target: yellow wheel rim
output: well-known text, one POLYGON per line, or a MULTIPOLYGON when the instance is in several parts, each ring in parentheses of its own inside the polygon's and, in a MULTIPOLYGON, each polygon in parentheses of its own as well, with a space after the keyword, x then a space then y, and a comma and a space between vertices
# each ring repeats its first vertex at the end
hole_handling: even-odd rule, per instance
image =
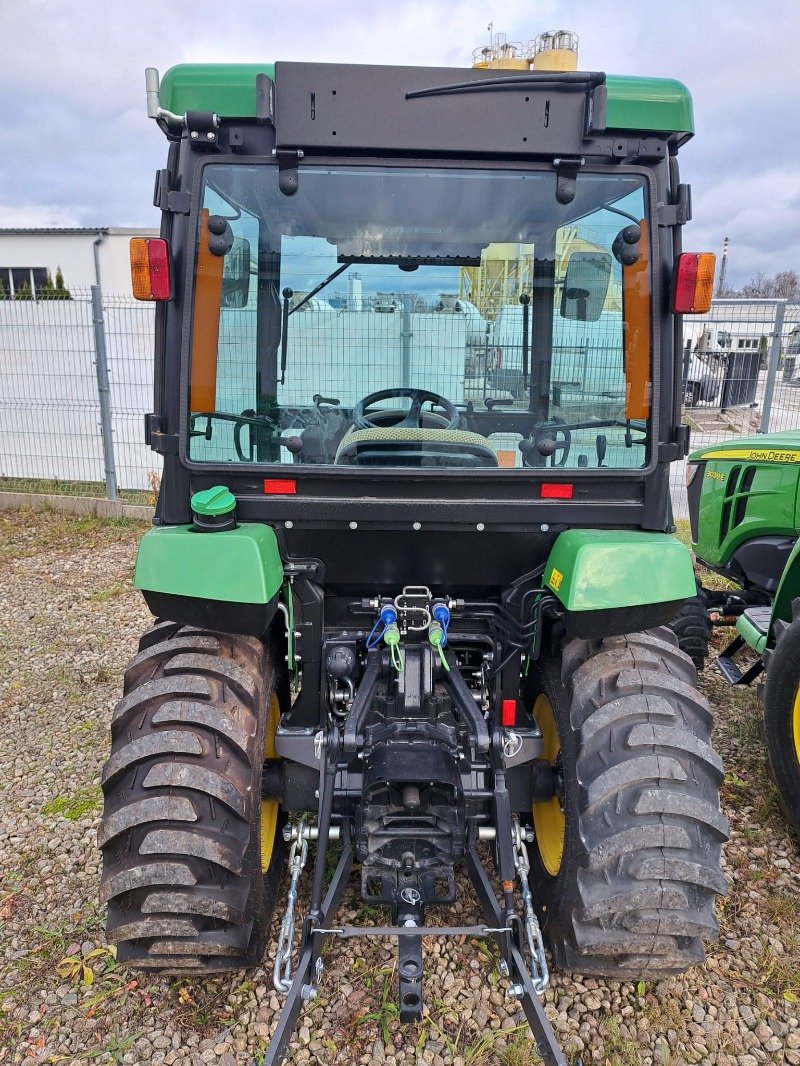
MULTIPOLYGON (((553 796, 548 800, 532 804, 532 815, 537 846, 543 864, 551 876, 556 876, 560 870, 563 857, 566 821, 557 797, 553 796)), ((550 766, 555 766, 560 750, 560 745, 555 718, 550 701, 543 693, 537 697, 532 713, 543 736, 543 750, 542 757, 550 766)))
POLYGON ((795 696, 793 707, 792 727, 794 747, 794 751, 796 759, 800 764, 800 688, 799 686, 795 696))
MULTIPOLYGON (((279 800, 261 800, 260 827, 260 848, 262 873, 266 873, 271 862, 277 826, 279 807, 279 800)), ((264 759, 276 758, 275 741, 275 735, 280 717, 280 706, 277 696, 273 693, 267 715, 264 750, 264 759)))

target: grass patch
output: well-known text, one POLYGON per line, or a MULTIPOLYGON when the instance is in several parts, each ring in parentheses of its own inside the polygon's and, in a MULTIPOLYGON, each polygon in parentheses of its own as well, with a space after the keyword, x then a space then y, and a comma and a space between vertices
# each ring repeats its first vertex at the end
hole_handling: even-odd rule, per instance
POLYGON ((691 534, 690 523, 688 519, 680 519, 675 519, 676 530, 675 534, 678 539, 688 547, 691 547, 691 534))
POLYGON ((542 1061, 536 1050, 534 1042, 529 1034, 520 1033, 512 1036, 505 1050, 501 1053, 500 1060, 503 1066, 532 1066, 542 1061))
POLYGON ((617 1019, 611 1016, 602 1019, 601 1026, 606 1036, 606 1040, 604 1049, 605 1061, 612 1066, 639 1066, 639 1046, 637 1042, 628 1037, 623 1036, 617 1019))
POLYGON ((97 591, 90 596, 90 602, 97 604, 105 603, 122 595, 129 591, 131 587, 129 582, 122 582, 118 581, 97 591))
POLYGON ((785 1002, 795 1004, 800 1003, 800 933, 790 929, 783 929, 780 939, 784 946, 784 954, 776 954, 766 937, 761 939, 761 950, 756 959, 753 987, 761 991, 770 994, 785 1002))
POLYGON ((76 821, 97 809, 100 803, 100 791, 95 787, 87 787, 69 795, 56 796, 42 807, 42 813, 49 816, 60 815, 71 821, 76 821))
MULTIPOLYGON (((89 482, 54 479, 41 479, 1 477, 0 482, 0 491, 23 493, 32 493, 44 495, 57 495, 106 499, 106 488, 104 482, 89 482)), ((119 489, 118 494, 119 499, 125 502, 153 506, 155 502, 154 495, 150 490, 137 490, 119 489)))
POLYGON ((25 558, 30 558, 45 552, 56 551, 74 553, 81 550, 101 548, 119 542, 137 540, 151 525, 140 520, 99 518, 92 516, 78 516, 49 511, 21 510, 0 512, 0 563, 25 558))

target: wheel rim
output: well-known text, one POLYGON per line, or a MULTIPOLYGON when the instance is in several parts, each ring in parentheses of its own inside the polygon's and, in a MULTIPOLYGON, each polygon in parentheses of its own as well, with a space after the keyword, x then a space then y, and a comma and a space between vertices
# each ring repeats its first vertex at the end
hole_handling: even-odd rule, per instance
MULTIPOLYGON (((563 857, 566 822, 558 797, 554 795, 548 800, 532 804, 532 816, 534 824, 536 843, 544 867, 551 876, 556 876, 560 870, 563 857)), ((555 718, 550 701, 543 693, 537 697, 532 713, 543 736, 543 747, 542 758, 554 768, 560 752, 560 743, 555 718)))
MULTIPOLYGON (((260 844, 261 866, 262 873, 266 873, 271 861, 274 845, 278 819, 279 807, 279 801, 272 799, 266 800, 262 799, 260 817, 260 844)), ((264 759, 271 759, 276 757, 275 736, 280 716, 280 707, 277 695, 273 694, 270 703, 267 715, 264 749, 264 759)))
POLYGON ((793 705, 792 728, 794 747, 794 752, 797 762, 800 763, 800 685, 796 692, 793 705))

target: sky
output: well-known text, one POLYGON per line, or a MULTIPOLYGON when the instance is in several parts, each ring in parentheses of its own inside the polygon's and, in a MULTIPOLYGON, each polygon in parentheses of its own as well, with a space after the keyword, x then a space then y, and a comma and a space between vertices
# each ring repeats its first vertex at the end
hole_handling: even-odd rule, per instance
POLYGON ((637 0, 293 0, 137 0, 0 0, 0 106, 2 110, 3 153, 0 165, 0 226, 157 226, 159 217, 152 205, 153 174, 166 160, 166 140, 145 112, 144 67, 152 64, 163 71, 180 62, 264 62, 292 60, 470 66, 472 50, 488 42, 488 23, 514 41, 528 42, 543 30, 571 29, 580 35, 580 69, 677 78, 688 85, 694 97, 696 136, 680 154, 682 179, 692 183, 694 219, 683 235, 685 250, 720 252, 724 235, 731 238, 727 284, 737 288, 756 273, 800 268, 800 84, 798 80, 799 0, 637 0))

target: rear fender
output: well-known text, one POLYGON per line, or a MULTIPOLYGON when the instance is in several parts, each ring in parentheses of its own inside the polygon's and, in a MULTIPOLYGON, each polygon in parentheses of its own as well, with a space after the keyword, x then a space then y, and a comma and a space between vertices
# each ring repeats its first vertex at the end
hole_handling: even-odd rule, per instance
POLYGON ((572 529, 560 534, 553 545, 545 567, 545 583, 564 607, 568 635, 588 639, 625 633, 669 623, 682 602, 697 593, 691 555, 687 547, 671 535, 638 531, 572 529))
POLYGON ((140 544, 134 574, 134 586, 142 591, 148 606, 154 615, 185 624, 227 632, 262 636, 274 616, 284 578, 283 567, 274 530, 266 524, 242 523, 233 529, 213 532, 196 532, 191 525, 157 527, 146 533, 140 544))

